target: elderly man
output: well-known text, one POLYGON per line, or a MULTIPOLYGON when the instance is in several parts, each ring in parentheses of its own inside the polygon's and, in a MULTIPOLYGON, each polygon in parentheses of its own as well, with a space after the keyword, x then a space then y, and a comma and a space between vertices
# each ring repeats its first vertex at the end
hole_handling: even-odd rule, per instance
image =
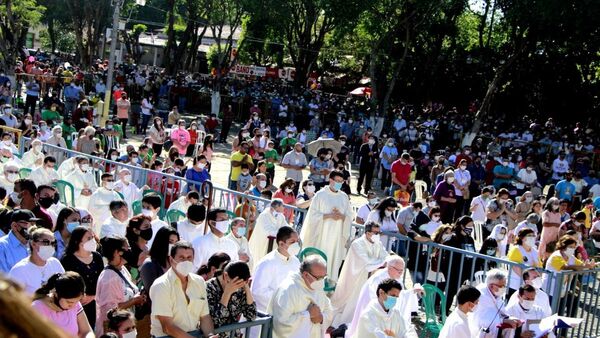
POLYGON ((323 338, 331 320, 332 312, 331 304, 324 291, 324 281, 327 275, 327 264, 323 258, 317 255, 309 255, 302 263, 299 270, 285 278, 273 295, 268 307, 268 311, 273 317, 273 338, 323 338))
POLYGON ((477 286, 481 294, 478 307, 474 310, 471 323, 473 324, 470 328, 472 336, 483 338, 494 338, 498 336, 498 325, 503 324, 508 327, 515 328, 521 323, 518 320, 510 319, 503 308, 504 306, 504 297, 506 293, 507 275, 505 271, 498 269, 492 269, 487 272, 485 282, 477 286))
POLYGON ((128 168, 124 168, 119 171, 118 175, 119 179, 115 184, 115 191, 120 192, 124 197, 124 199, 128 206, 130 211, 132 211, 132 206, 133 202, 142 198, 143 187, 139 189, 132 181, 132 177, 131 172, 128 168))
POLYGON ((417 335, 411 323, 403 317, 401 310, 396 305, 402 289, 401 283, 393 279, 386 279, 378 285, 376 293, 378 298, 370 302, 361 314, 356 333, 350 338, 368 338, 391 337, 417 338, 417 335))
MULTIPOLYGON (((523 326, 518 328, 515 330, 508 330, 508 336, 521 337, 534 337, 536 336, 532 329, 529 328, 529 321, 534 321, 538 322, 542 319, 548 317, 545 310, 538 306, 535 301, 537 292, 536 288, 530 285, 524 285, 519 288, 518 292, 514 292, 518 297, 518 302, 506 306, 505 313, 511 317, 525 322, 523 326)), ((550 333, 549 337, 554 337, 554 334, 550 333)))
POLYGON ((229 255, 232 261, 237 261, 239 258, 237 244, 229 238, 225 237, 225 233, 229 230, 229 220, 225 209, 213 209, 207 214, 206 222, 209 227, 209 232, 206 234, 195 239, 192 244, 196 253, 194 263, 197 269, 198 268, 207 263, 210 257, 217 252, 223 252, 229 255))
POLYGON ((329 278, 334 281, 338 281, 338 273, 342 262, 346 255, 346 245, 351 233, 351 225, 353 218, 353 212, 349 202, 348 196, 341 190, 344 180, 342 173, 333 170, 329 175, 329 184, 316 193, 313 199, 302 228, 300 235, 302 242, 305 247, 315 247, 321 249, 327 255, 328 274, 329 278))
POLYGON ((474 311, 478 304, 481 294, 479 290, 472 286, 462 286, 459 290, 456 297, 458 306, 456 308, 448 317, 440 333, 439 338, 448 338, 463 337, 461 338, 477 337, 472 335, 470 331, 469 319, 468 314, 474 311))
POLYGON ((189 243, 180 241, 174 244, 170 251, 169 262, 170 268, 161 276, 156 279, 150 288, 149 296, 152 301, 151 318, 151 334, 155 337, 162 337, 166 336, 179 337, 198 336, 202 335, 215 338, 219 336, 214 334, 214 325, 210 316, 205 282, 202 278, 194 273, 196 270, 193 263, 194 259, 194 250, 189 243))
POLYGON ((112 174, 105 173, 101 175, 101 186, 91 195, 89 204, 88 205, 88 211, 92 216, 96 225, 95 232, 98 236, 101 231, 100 225, 102 225, 106 220, 110 218, 110 212, 109 205, 114 201, 120 200, 122 199, 118 193, 114 191, 115 185, 115 181, 112 174))
MULTIPOLYGON (((545 316, 549 316, 552 314, 548 294, 541 289, 543 284, 542 277, 541 273, 535 268, 528 268, 523 271, 522 276, 524 285, 532 285, 535 289, 535 305, 539 306, 544 312, 545 316)), ((518 303, 519 299, 518 295, 515 291, 511 296, 507 304, 507 307, 518 303)))
POLYGON ((42 151, 43 146, 41 141, 38 139, 34 139, 31 143, 31 149, 23 154, 22 161, 23 167, 33 169, 42 166, 44 158, 44 155, 42 151))
POLYGON ((43 165, 32 170, 28 178, 34 181, 37 186, 44 185, 51 185, 59 180, 59 176, 56 170, 55 171, 56 159, 52 156, 46 156, 43 160, 43 165))
POLYGON ((241 217, 236 217, 231 221, 230 233, 226 237, 236 243, 238 249, 238 253, 240 260, 246 262, 252 270, 252 258, 250 255, 249 246, 247 236, 247 227, 245 219, 241 217))
POLYGON ((269 241, 270 241, 269 237, 275 237, 279 228, 289 225, 288 224, 283 213, 284 211, 283 201, 280 199, 272 199, 269 209, 267 208, 258 216, 255 227, 249 242, 249 249, 255 261, 261 260, 268 252, 269 241))
POLYGON ((331 298, 331 303, 335 313, 335 317, 333 323, 334 327, 350 322, 356 307, 361 287, 369 278, 369 274, 382 266, 388 254, 385 249, 380 239, 381 228, 379 224, 374 222, 367 222, 365 225, 365 232, 361 237, 352 242, 341 271, 339 280, 335 292, 331 298))
POLYGON ((359 320, 363 311, 371 301, 377 298, 377 288, 380 282, 386 279, 391 278, 399 282, 402 286, 402 290, 399 299, 397 303, 397 307, 402 310, 402 314, 405 319, 410 322, 412 312, 418 311, 418 299, 417 294, 423 292, 422 288, 417 283, 412 290, 407 290, 402 282, 405 267, 405 263, 402 257, 395 255, 391 255, 386 258, 386 268, 379 270, 373 274, 361 288, 354 312, 351 324, 346 332, 346 336, 350 336, 356 332, 359 320))
POLYGON ((127 205, 124 201, 119 199, 111 202, 108 207, 110 212, 111 216, 102 223, 100 233, 100 239, 108 236, 118 236, 125 237, 126 233, 127 225, 127 221, 129 218, 129 209, 127 205))
POLYGON ((14 190, 14 183, 20 178, 19 173, 19 167, 16 162, 10 161, 5 164, 3 168, 3 174, 0 178, 0 186, 6 190, 7 195, 10 195, 14 190))

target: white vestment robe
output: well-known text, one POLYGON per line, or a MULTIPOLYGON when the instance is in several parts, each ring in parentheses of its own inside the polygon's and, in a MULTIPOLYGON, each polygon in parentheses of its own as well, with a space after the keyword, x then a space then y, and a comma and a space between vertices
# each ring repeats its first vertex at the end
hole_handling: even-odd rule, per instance
POLYGON ((478 306, 472 314, 472 318, 471 323, 474 324, 470 326, 472 337, 489 338, 496 338, 498 333, 497 325, 503 321, 502 316, 504 312, 503 304, 503 298, 501 297, 496 298, 489 289, 487 283, 482 283, 476 287, 481 293, 478 306), (489 332, 487 333, 481 331, 482 328, 485 329, 489 328, 489 332))
POLYGON ((309 247, 314 247, 319 249, 325 253, 327 257, 328 273, 328 278, 333 281, 338 280, 339 269, 346 255, 346 245, 352 231, 351 224, 354 218, 352 209, 349 202, 348 196, 342 191, 334 192, 327 186, 316 193, 313 199, 302 228, 300 235, 304 248, 309 247), (332 212, 335 207, 339 212, 345 216, 344 220, 334 220, 330 219, 324 220, 323 216, 332 212))
POLYGON ((125 237, 126 233, 127 223, 123 223, 118 220, 111 215, 109 218, 102 223, 100 233, 100 238, 109 237, 107 236, 115 235, 125 237))
MULTIPOLYGON (((543 291, 539 289, 536 289, 535 304, 543 310, 546 317, 552 316, 551 306, 549 302, 549 296, 543 291)), ((519 302, 518 291, 512 294, 507 304, 507 308, 516 304, 519 302)))
POLYGON ((59 180, 58 172, 54 169, 47 169, 42 166, 37 168, 33 169, 28 178, 35 182, 36 186, 45 185, 52 185, 55 181, 59 180))
POLYGON ((85 173, 78 169, 76 169, 64 178, 64 180, 72 184, 74 188, 74 192, 75 206, 78 208, 82 208, 87 210, 91 196, 87 196, 81 195, 82 189, 88 189, 92 191, 92 193, 96 191, 98 187, 93 173, 90 169, 85 173))
POLYGON ((358 323, 357 332, 350 338, 417 338, 417 334, 413 327, 402 315, 400 310, 396 307, 392 308, 387 313, 377 299, 375 299, 369 303, 368 307, 363 311, 358 323), (385 330, 389 330, 393 332, 394 336, 390 336, 385 333, 385 330))
POLYGON ((170 204, 168 210, 178 210, 182 212, 187 215, 187 211, 191 203, 187 202, 186 201, 186 196, 182 196, 177 199, 177 200, 170 204))
POLYGON ((111 217, 111 213, 109 208, 110 202, 118 200, 122 200, 119 194, 113 190, 109 190, 103 187, 99 187, 90 197, 90 200, 88 206, 88 211, 92 216, 94 221, 95 227, 95 233, 100 236, 101 230, 101 226, 105 221, 111 217))
MULTIPOLYGON (((263 258, 268 252, 268 245, 269 241, 268 236, 276 236, 279 229, 284 226, 289 226, 284 215, 280 214, 275 217, 273 216, 271 207, 270 207, 261 212, 256 221, 255 227, 249 242, 249 249, 253 258, 257 261, 263 258)), ((273 250, 277 249, 277 245, 274 241, 273 250)))
POLYGON ((66 180, 67 177, 75 170, 76 166, 75 156, 66 160, 61 162, 57 160, 57 164, 59 164, 59 166, 57 172, 61 180, 66 180))
POLYGON ((218 252, 223 252, 230 256, 232 262, 239 260, 238 249, 236 244, 230 239, 224 236, 220 238, 216 236, 211 231, 191 242, 195 252, 194 257, 194 264, 197 270, 203 265, 207 264, 209 258, 214 254, 218 252))
POLYGON ((129 210, 129 216, 133 216, 133 212, 132 205, 134 201, 143 199, 142 193, 143 193, 142 189, 137 187, 134 183, 126 183, 122 180, 118 180, 120 181, 115 182, 115 191, 117 191, 123 195, 124 199, 128 206, 129 210))
POLYGON ((300 262, 296 256, 285 257, 276 250, 273 250, 257 263, 254 272, 252 273, 253 279, 251 289, 258 311, 266 312, 269 303, 274 293, 288 275, 299 271, 300 266, 300 262))
MULTIPOLYGON (((377 287, 383 280, 391 278, 387 268, 375 272, 361 288, 353 314, 352 320, 349 324, 345 336, 348 337, 352 336, 358 327, 358 323, 362 313, 368 306, 370 302, 377 299, 377 287)), ((418 304, 419 300, 414 290, 406 290, 403 283, 401 282, 401 278, 396 280, 402 285, 403 289, 401 292, 395 308, 399 309, 403 317, 407 322, 411 323, 411 312, 417 312, 419 308, 418 304)))
MULTIPOLYGON (((522 308, 518 301, 516 303, 506 306, 505 312, 508 316, 513 317, 522 321, 533 320, 540 320, 548 317, 543 309, 538 306, 534 304, 531 309, 527 310, 527 311, 522 308)), ((515 330, 509 329, 502 329, 502 336, 505 338, 511 338, 515 337, 515 330)), ((556 337, 551 331, 548 338, 556 337)), ((527 329, 526 324, 528 323, 524 323, 523 330, 527 329)))
POLYGON ((147 242, 148 249, 149 248, 150 248, 157 233, 162 227, 166 227, 170 225, 166 223, 167 222, 161 220, 157 217, 151 221, 151 225, 153 232, 151 239, 147 242))
POLYGON ((32 149, 24 153, 21 160, 24 168, 34 169, 39 167, 42 166, 44 157, 45 157, 44 153, 40 152, 39 151, 36 155, 32 147, 32 149), (37 160, 41 160, 40 164, 36 164, 37 160))
POLYGON ((307 287, 299 272, 295 272, 286 278, 275 292, 269 304, 267 312, 273 315, 273 338, 324 338, 326 330, 331 322, 332 310, 330 302, 323 290, 312 290, 307 287), (323 322, 319 324, 313 324, 310 319, 310 315, 307 309, 310 304, 315 304, 320 308, 323 315, 323 322))
POLYGON ((457 307, 447 318, 445 322, 438 338, 449 338, 462 337, 467 338, 472 337, 469 324, 470 317, 459 309, 457 307))
POLYGON ((236 237, 231 231, 226 237, 232 240, 237 245, 238 249, 238 255, 243 253, 244 254, 248 255, 249 259, 248 263, 247 264, 252 272, 253 268, 253 257, 250 253, 249 247, 249 243, 248 239, 244 236, 239 237, 236 237))
POLYGON ((6 175, 2 174, 0 176, 0 187, 4 188, 6 191, 7 198, 12 192, 14 192, 14 182, 11 182, 7 180, 6 175))
POLYGON ((367 238, 365 233, 361 237, 352 242, 342 268, 335 292, 331 298, 331 303, 335 313, 333 324, 334 328, 351 321, 357 304, 361 288, 368 279, 370 273, 376 270, 383 265, 388 254, 380 240, 372 244, 367 238))
POLYGON ((206 227, 204 223, 197 225, 191 224, 187 218, 182 220, 177 223, 177 230, 180 236, 180 240, 185 241, 192 243, 198 238, 206 233, 206 227))

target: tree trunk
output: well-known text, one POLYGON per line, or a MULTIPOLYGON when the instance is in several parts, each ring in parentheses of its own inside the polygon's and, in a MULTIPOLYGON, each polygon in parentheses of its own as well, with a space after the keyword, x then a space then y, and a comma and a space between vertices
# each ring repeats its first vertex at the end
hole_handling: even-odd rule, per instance
POLYGON ((48 22, 48 33, 50 41, 52 53, 53 52, 57 50, 56 35, 54 19, 50 19, 48 22))
POLYGON ((168 0, 168 18, 168 37, 167 44, 165 48, 164 57, 164 65, 167 70, 167 72, 172 73, 174 65, 174 56, 176 45, 174 28, 175 18, 175 0, 168 0))

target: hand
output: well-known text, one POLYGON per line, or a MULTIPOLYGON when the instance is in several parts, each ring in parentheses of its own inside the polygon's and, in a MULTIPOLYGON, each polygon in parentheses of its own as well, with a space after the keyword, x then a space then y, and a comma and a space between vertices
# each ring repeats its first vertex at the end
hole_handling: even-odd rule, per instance
POLYGON ((521 333, 520 338, 533 338, 535 337, 535 333, 532 331, 526 331, 521 333))
POLYGON ((249 256, 245 253, 239 253, 239 258, 241 261, 248 262, 249 260, 249 256))
POLYGON ((454 198, 448 198, 448 202, 451 203, 456 203, 457 200, 454 198))
POLYGON ((223 290, 224 294, 226 294, 231 295, 244 286, 246 282, 242 279, 241 279, 237 277, 228 282, 224 285, 223 290))
POLYGON ((513 330, 521 325, 521 323, 519 320, 515 319, 506 318, 508 319, 504 319, 503 323, 510 326, 513 330))
POLYGON ((393 331, 389 329, 385 329, 384 332, 386 335, 387 336, 392 337, 396 337, 396 335, 393 331))
POLYGON ((150 186, 146 185, 145 184, 142 188, 142 190, 149 190, 152 188, 150 186))
POLYGON ((92 194, 91 190, 87 189, 85 189, 81 191, 81 195, 86 196, 91 196, 92 194))
POLYGON ((133 305, 140 305, 145 303, 146 301, 146 296, 142 294, 139 294, 132 299, 133 305))
POLYGON ((82 306, 84 306, 92 302, 95 298, 95 296, 93 295, 85 295, 80 302, 82 306))
POLYGON ((307 309, 309 313, 311 321, 313 324, 317 324, 321 323, 323 319, 321 311, 319 307, 315 304, 311 303, 308 307, 307 309))

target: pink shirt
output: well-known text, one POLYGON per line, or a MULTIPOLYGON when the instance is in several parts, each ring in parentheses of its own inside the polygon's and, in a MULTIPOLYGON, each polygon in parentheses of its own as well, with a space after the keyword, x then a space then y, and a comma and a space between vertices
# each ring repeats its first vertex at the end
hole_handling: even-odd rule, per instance
MULTIPOLYGON (((293 194, 287 194, 282 191, 279 188, 273 196, 273 199, 278 198, 282 199, 284 203, 291 206, 295 206, 296 199, 293 194)), ((285 208, 283 213, 285 217, 288 222, 292 222, 293 220, 294 214, 292 209, 290 208, 285 208)))
POLYGON ((178 128, 173 130, 172 129, 170 136, 174 146, 178 149, 180 155, 181 154, 185 154, 187 149, 187 147, 191 140, 189 132, 187 130, 178 128))
POLYGON ((50 308, 44 301, 40 300, 36 300, 32 302, 32 307, 49 320, 54 323, 64 331, 70 335, 77 337, 79 330, 77 320, 78 315, 83 309, 79 302, 71 309, 63 311, 56 311, 50 308))

